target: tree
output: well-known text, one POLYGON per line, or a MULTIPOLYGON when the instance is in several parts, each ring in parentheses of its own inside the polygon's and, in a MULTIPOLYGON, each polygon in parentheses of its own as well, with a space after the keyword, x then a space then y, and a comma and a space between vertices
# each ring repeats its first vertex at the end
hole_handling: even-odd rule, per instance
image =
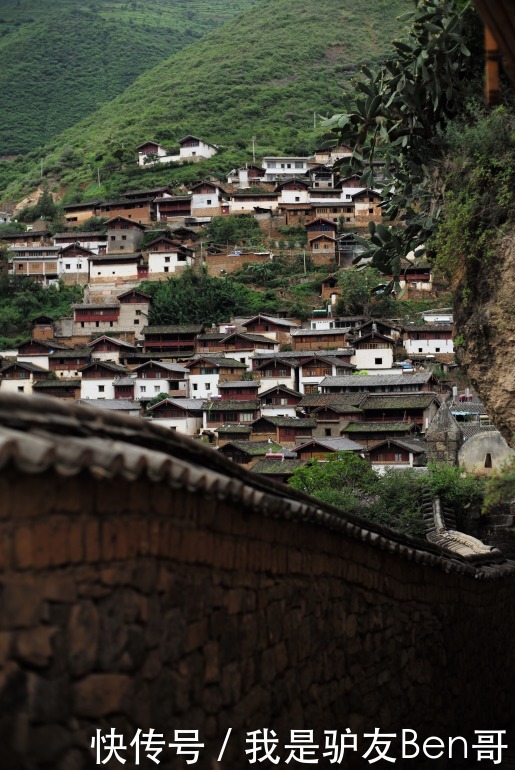
POLYGON ((371 267, 361 269, 351 268, 340 273, 338 281, 341 291, 341 295, 338 301, 336 311, 338 315, 364 315, 368 317, 373 313, 373 309, 379 306, 381 301, 376 293, 377 287, 385 284, 379 271, 371 267))
POLYGON ((240 245, 261 244, 263 236, 259 224, 252 215, 240 214, 242 215, 234 215, 213 217, 210 223, 206 227, 204 233, 206 240, 215 244, 223 245, 227 244, 236 245, 240 245))
POLYGON ((399 291, 400 259, 413 252, 415 256, 420 255, 440 216, 443 186, 434 171, 434 161, 445 153, 444 132, 450 120, 459 113, 470 93, 467 87, 471 81, 470 51, 465 42, 473 38, 478 23, 470 4, 454 0, 419 0, 415 11, 400 18, 412 22, 404 41, 394 42, 395 54, 387 59, 381 67, 364 67, 356 89, 360 92, 353 105, 349 98, 344 101, 344 111, 324 123, 338 135, 337 141, 350 145, 353 149, 352 157, 341 169, 343 174, 360 173, 363 186, 379 186, 374 177, 373 162, 378 156, 385 161, 386 182, 381 185, 385 215, 391 221, 398 220, 392 227, 370 224, 370 241, 361 240, 368 250, 360 256, 372 257, 374 266, 385 272, 393 272, 393 280, 386 291, 399 291))

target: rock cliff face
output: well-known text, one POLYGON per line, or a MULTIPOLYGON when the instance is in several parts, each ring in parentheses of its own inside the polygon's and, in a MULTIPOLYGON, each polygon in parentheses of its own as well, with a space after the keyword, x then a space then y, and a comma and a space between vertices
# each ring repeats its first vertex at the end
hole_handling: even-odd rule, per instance
POLYGON ((472 381, 493 420, 510 446, 515 447, 515 226, 500 241, 494 257, 481 263, 475 262, 466 263, 456 292, 455 311, 456 332, 458 344, 457 353, 458 360, 472 381))

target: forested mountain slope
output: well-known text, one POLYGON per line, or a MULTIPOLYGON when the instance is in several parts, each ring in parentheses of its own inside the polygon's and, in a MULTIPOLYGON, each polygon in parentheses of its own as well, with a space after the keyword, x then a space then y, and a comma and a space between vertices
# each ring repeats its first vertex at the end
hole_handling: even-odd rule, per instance
POLYGON ((0 129, 0 156, 31 150, 47 141, 119 94, 141 74, 254 4, 257 0, 122 0, 36 0, 0 0, 0 102, 2 113, 0 129))
POLYGON ((62 160, 64 151, 81 155, 66 183, 88 185, 96 178, 96 168, 103 166, 111 172, 122 156, 125 163, 134 163, 134 147, 151 137, 170 147, 182 136, 191 132, 213 142, 234 147, 248 147, 255 134, 258 155, 270 151, 306 152, 313 149, 315 141, 314 114, 330 114, 340 107, 342 92, 352 92, 352 79, 361 65, 381 58, 390 48, 391 39, 402 35, 402 25, 396 16, 413 6, 409 0, 305 0, 299 5, 287 0, 261 0, 253 8, 138 78, 125 92, 53 140, 36 158, 0 170, 0 183, 5 189, 10 178, 37 178, 40 158, 44 160, 45 173, 53 180, 62 178, 70 164, 62 160))

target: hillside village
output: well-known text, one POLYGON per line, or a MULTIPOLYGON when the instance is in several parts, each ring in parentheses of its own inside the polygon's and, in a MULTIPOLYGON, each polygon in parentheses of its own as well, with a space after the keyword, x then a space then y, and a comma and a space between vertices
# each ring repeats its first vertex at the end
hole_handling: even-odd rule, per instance
MULTIPOLYGON (((310 459, 322 459, 335 452, 350 452, 367 459, 375 469, 425 466, 430 459, 445 459, 488 474, 500 465, 510 451, 477 398, 460 384, 454 353, 452 315, 448 309, 422 312, 418 323, 335 314, 339 292, 338 272, 360 259, 359 233, 381 220, 381 198, 378 190, 361 187, 359 175, 341 178, 337 165, 352 152, 347 146, 318 150, 313 157, 268 157, 232 171, 225 180, 205 179, 178 195, 169 186, 127 191, 121 199, 63 205, 66 229, 52 234, 38 221, 24 231, 0 236, 8 254, 7 272, 51 286, 60 283, 84 286, 83 302, 72 306, 73 316, 56 319, 45 315, 32 319, 32 336, 1 356, 0 391, 44 395, 136 416, 205 442, 235 462, 282 482, 310 459), (307 320, 258 313, 252 317, 228 318, 219 325, 187 324, 151 325, 152 297, 140 287, 141 280, 165 281, 194 266, 221 278, 246 266, 271 262, 282 228, 291 228, 311 266, 327 268, 321 283, 321 302, 307 320), (204 227, 216 217, 243 215, 254 217, 269 248, 264 251, 201 242, 204 227), (447 447, 431 439, 431 426, 443 403, 460 436, 460 454, 451 459, 447 447)), ((180 141, 177 156, 151 140, 137 147, 139 165, 196 162, 216 154, 218 147, 190 134, 180 141)), ((439 298, 430 263, 413 259, 404 264, 401 286, 407 296, 439 298)), ((382 179, 382 165, 376 164, 375 179, 382 179)))

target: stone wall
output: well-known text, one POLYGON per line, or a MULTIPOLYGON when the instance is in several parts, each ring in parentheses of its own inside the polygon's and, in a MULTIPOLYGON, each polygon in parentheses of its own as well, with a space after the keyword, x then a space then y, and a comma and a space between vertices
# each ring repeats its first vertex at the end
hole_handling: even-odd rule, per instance
MULTIPOLYGON (((433 735, 464 735, 470 729, 505 728, 509 720, 515 669, 510 643, 515 631, 512 568, 507 564, 481 568, 442 554, 437 548, 349 518, 342 519, 306 498, 255 477, 199 445, 151 425, 115 416, 97 416, 94 425, 89 410, 40 399, 2 398, 0 406, 0 526, 1 530, 0 729, 4 768, 79 770, 95 766, 89 745, 96 729, 115 729, 131 740, 137 728, 154 728, 171 740, 173 729, 198 729, 207 745, 195 767, 237 770, 245 766, 245 731, 272 727, 286 744, 291 729, 374 731, 410 728, 433 735), (222 764, 214 763, 229 726, 234 731, 222 764)), ((180 768, 171 749, 165 750, 160 767, 180 768)))

